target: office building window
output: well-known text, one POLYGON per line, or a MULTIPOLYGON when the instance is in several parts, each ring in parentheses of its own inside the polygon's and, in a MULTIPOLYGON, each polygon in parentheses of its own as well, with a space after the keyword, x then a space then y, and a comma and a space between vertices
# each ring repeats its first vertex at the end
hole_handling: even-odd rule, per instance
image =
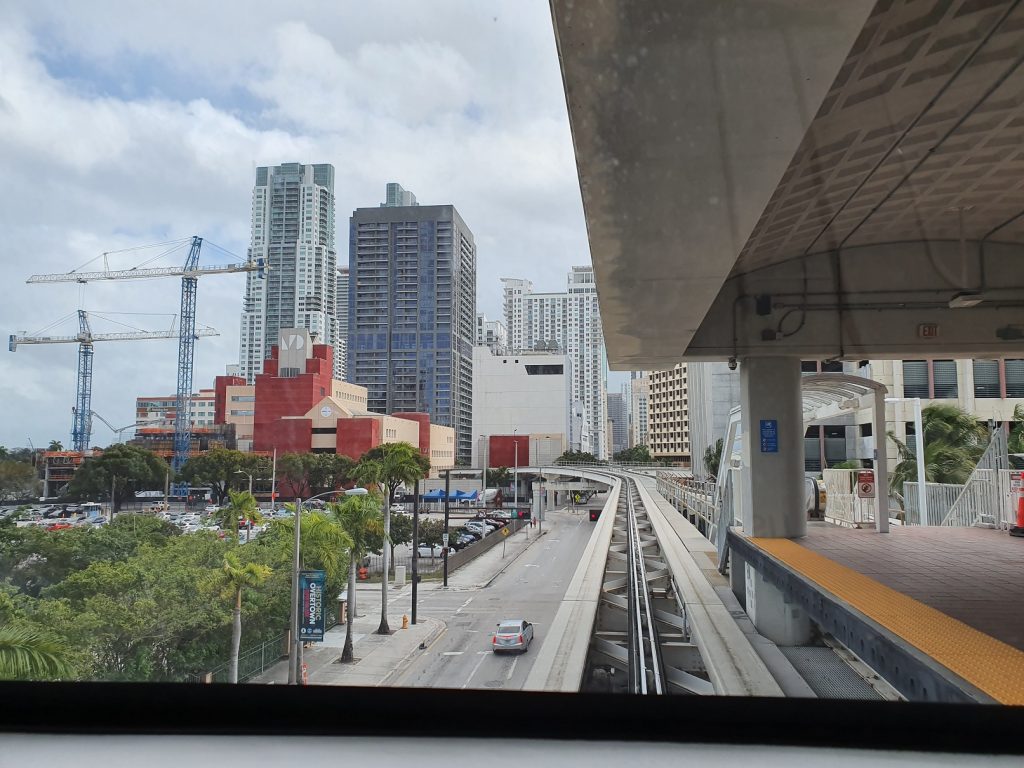
POLYGON ((1005 360, 1006 386, 1006 396, 1009 398, 1024 398, 1024 359, 1005 360))
POLYGON ((997 398, 1001 396, 999 376, 999 363, 995 360, 973 360, 974 394, 976 398, 997 398))
POLYGON ((926 361, 921 360, 905 361, 903 363, 903 397, 930 397, 929 388, 928 365, 926 361))
POLYGON ((933 367, 934 389, 933 398, 954 399, 958 397, 957 372, 956 362, 952 360, 936 360, 931 362, 933 367))

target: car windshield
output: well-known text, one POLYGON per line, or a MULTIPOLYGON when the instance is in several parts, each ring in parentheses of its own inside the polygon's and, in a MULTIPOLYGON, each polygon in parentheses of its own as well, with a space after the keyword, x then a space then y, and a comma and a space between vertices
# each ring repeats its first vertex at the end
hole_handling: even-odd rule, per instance
POLYGON ((517 622, 511 623, 504 623, 498 626, 498 632, 502 634, 515 634, 521 631, 522 627, 521 623, 517 622))

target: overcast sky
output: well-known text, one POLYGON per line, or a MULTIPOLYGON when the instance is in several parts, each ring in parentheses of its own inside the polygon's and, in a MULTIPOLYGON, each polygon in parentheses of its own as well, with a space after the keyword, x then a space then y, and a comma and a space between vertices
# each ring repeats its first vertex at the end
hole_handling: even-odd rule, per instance
MULTIPOLYGON (((339 263, 347 263, 347 220, 352 209, 381 203, 387 181, 399 181, 425 204, 455 204, 474 233, 478 249, 478 307, 492 317, 501 316, 500 276, 530 277, 539 290, 563 290, 569 267, 590 262, 576 172, 548 5, 544 0, 378 3, 334 2, 32 2, 0 1, 0 221, 4 234, 0 263, 0 325, 6 333, 35 332, 66 316, 50 333, 74 334, 76 310, 166 314, 110 317, 146 330, 167 327, 178 310, 180 279, 73 285, 24 285, 30 273, 68 271, 110 251, 199 234, 230 252, 246 253, 255 166, 294 161, 335 165, 339 263)), ((76 345, 25 346, 0 355, 0 444, 15 446, 69 440, 76 371, 76 345)), ((92 408, 118 428, 133 422, 135 396, 171 394, 177 389, 175 340, 97 343, 92 408)), ((207 385, 237 358, 243 275, 201 278, 197 319, 222 335, 197 342, 194 388, 207 385)), ((132 267, 152 253, 111 254, 110 267, 132 267)), ((93 444, 106 445, 115 439, 110 429, 94 421, 93 444)), ((228 257, 209 249, 202 263, 224 262, 228 257)), ((117 330, 113 322, 94 321, 94 333, 117 330)))

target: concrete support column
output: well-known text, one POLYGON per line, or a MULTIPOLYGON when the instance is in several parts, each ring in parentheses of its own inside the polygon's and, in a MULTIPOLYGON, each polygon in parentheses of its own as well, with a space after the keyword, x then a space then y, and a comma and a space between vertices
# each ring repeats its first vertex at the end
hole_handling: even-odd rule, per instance
POLYGON ((750 357, 743 360, 741 366, 742 451, 744 464, 747 469, 742 487, 744 515, 743 526, 745 534, 757 537, 799 537, 806 534, 806 515, 804 507, 804 459, 800 361, 795 358, 750 357))

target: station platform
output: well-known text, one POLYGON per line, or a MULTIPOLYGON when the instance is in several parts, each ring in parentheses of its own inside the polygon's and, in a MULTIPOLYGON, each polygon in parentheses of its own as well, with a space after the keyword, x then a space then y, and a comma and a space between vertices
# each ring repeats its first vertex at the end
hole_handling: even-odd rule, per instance
POLYGON ((1024 704, 1024 540, 1012 538, 1004 531, 976 528, 894 527, 887 535, 821 523, 809 523, 807 536, 797 539, 748 538, 738 529, 729 530, 729 543, 735 565, 748 563, 784 592, 787 600, 803 607, 814 622, 844 643, 910 700, 1024 704))

